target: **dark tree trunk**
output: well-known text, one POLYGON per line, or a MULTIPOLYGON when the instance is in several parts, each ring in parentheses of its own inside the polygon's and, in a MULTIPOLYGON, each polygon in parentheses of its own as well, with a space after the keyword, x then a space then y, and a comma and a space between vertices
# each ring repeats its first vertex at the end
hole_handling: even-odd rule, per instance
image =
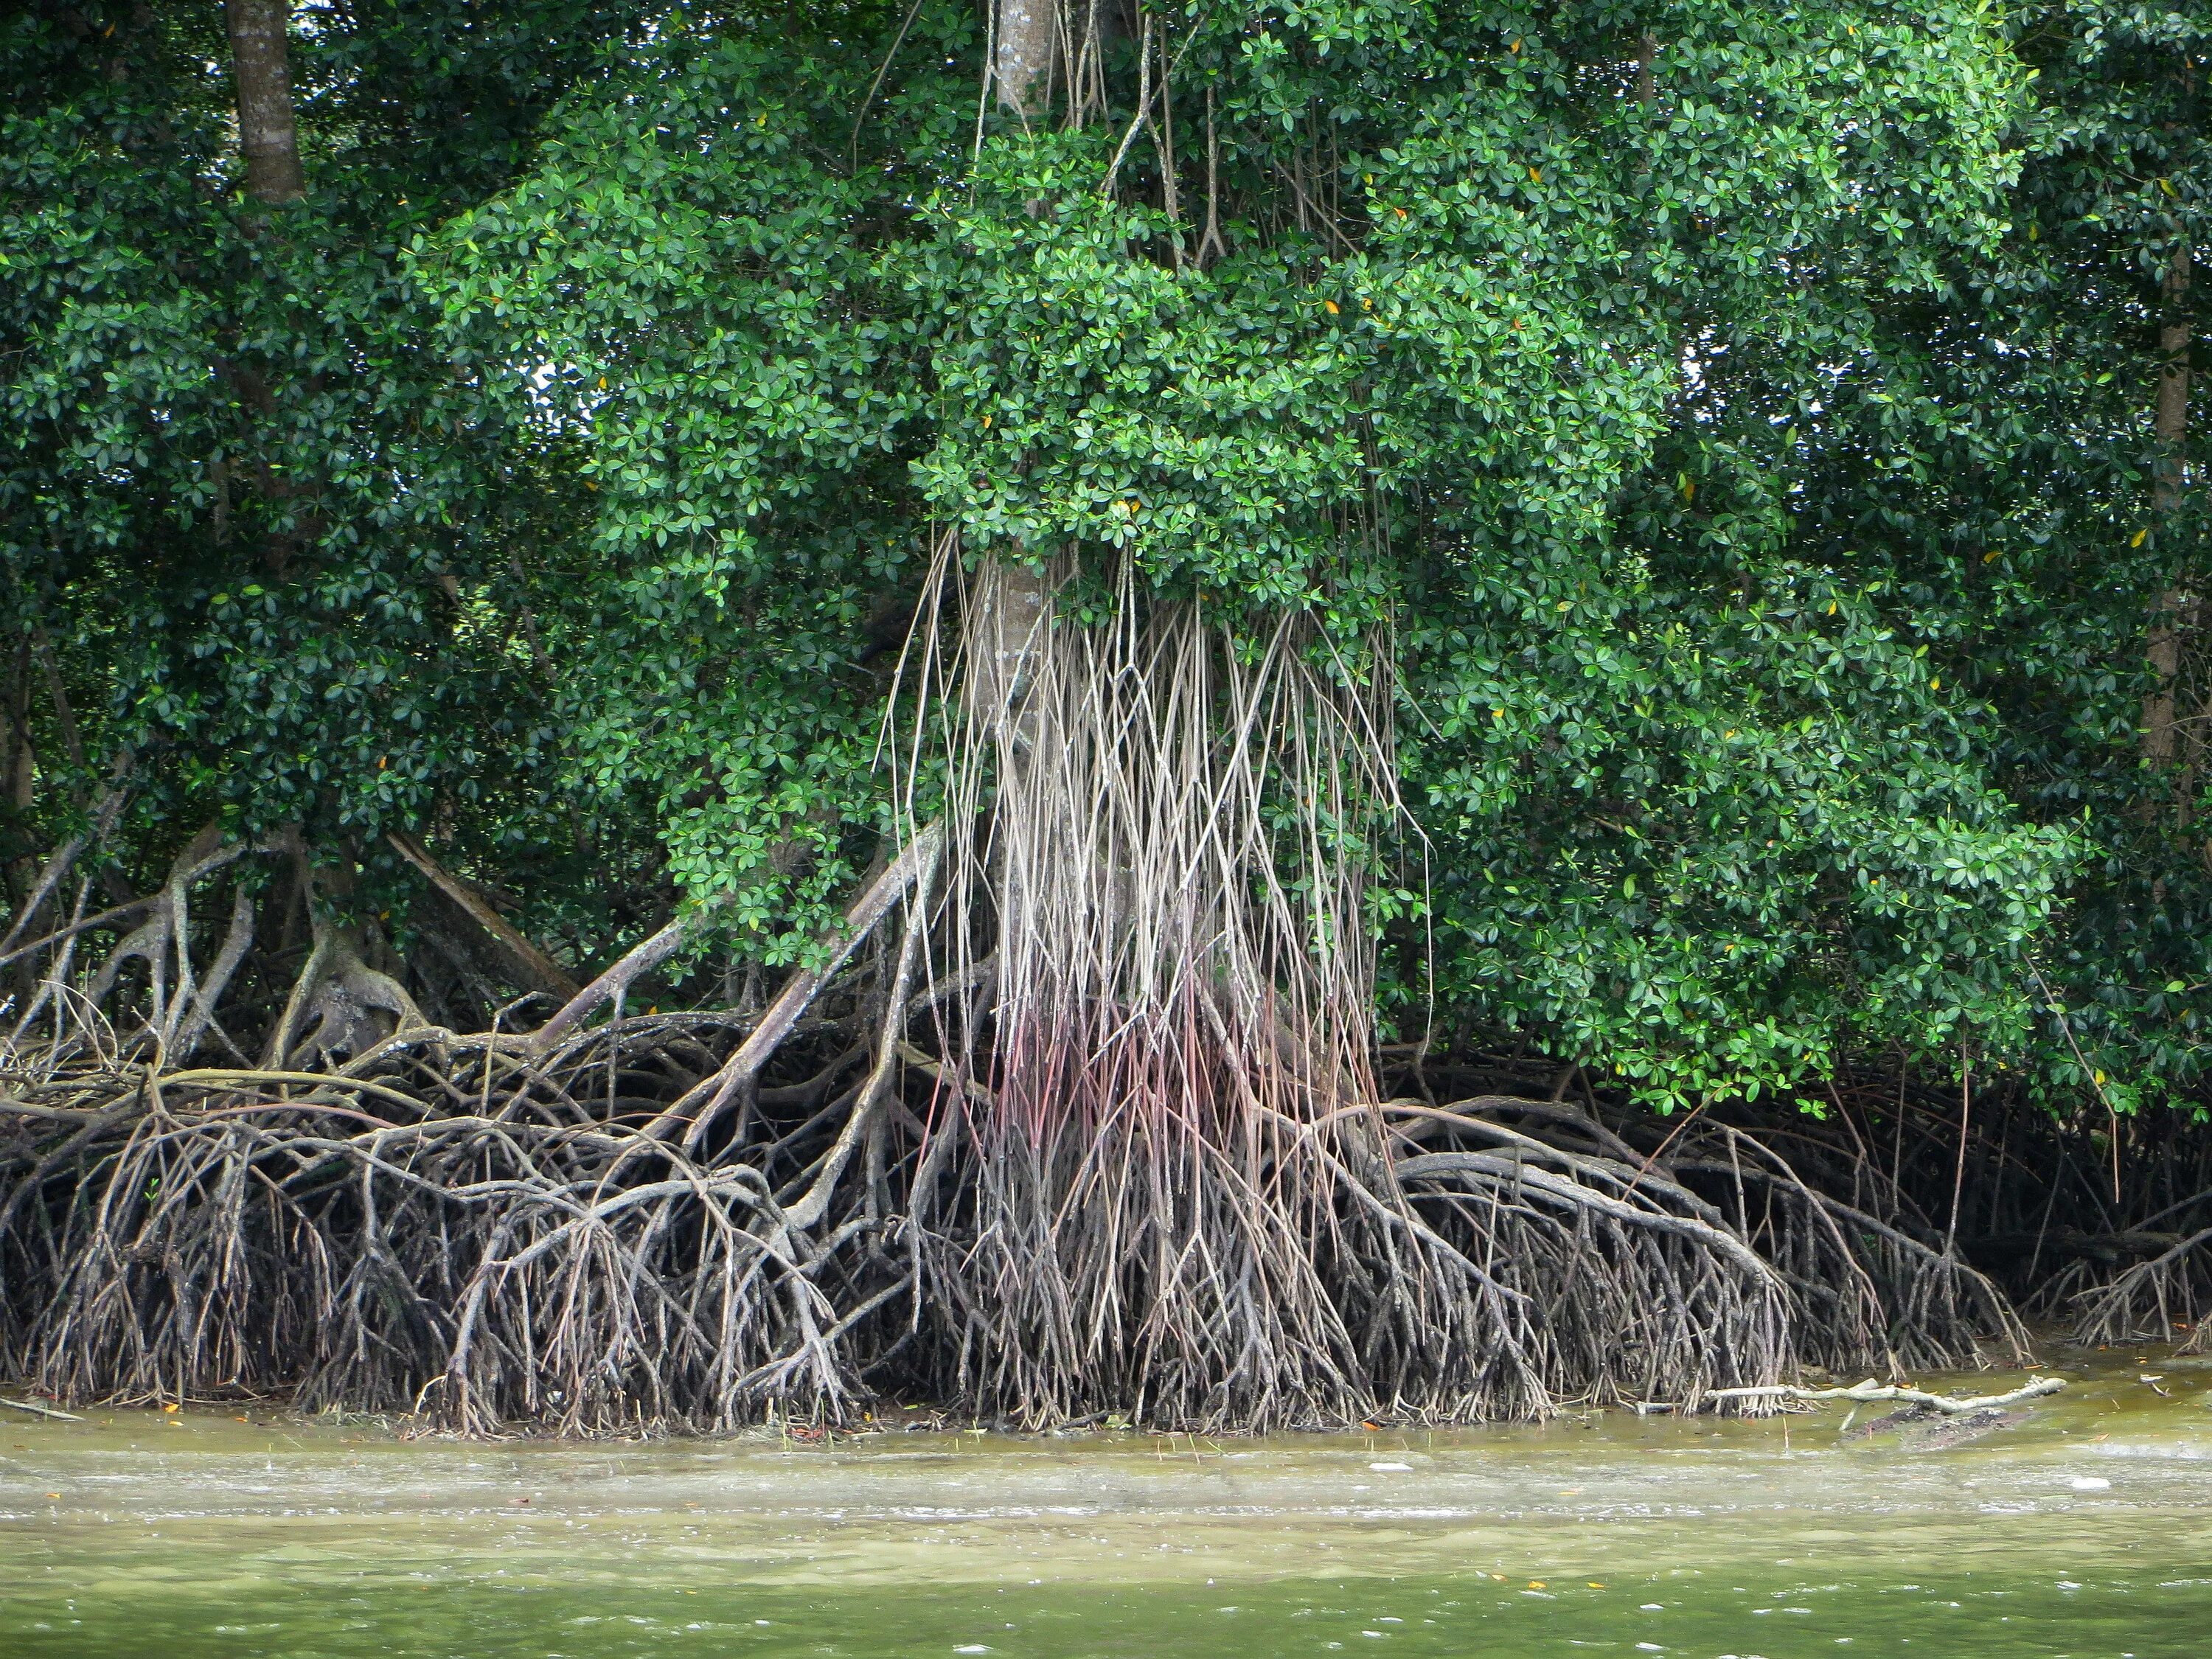
POLYGON ((2179 502, 2184 481, 2191 373, 2192 317, 2190 304, 2192 279, 2191 250, 2185 240, 2174 248, 2162 286, 2165 314, 2160 339, 2160 368, 2154 422, 2160 453, 2156 504, 2160 514, 2169 513, 2179 502))
MULTIPOLYGON (((2185 240, 2175 247, 2162 286, 2164 315, 2160 338, 2160 362, 2154 415, 2156 448, 2153 512, 2159 520, 2170 519, 2180 501, 2185 477, 2192 327, 2188 305, 2192 274, 2191 247, 2185 240)), ((2176 588, 2160 593, 2146 648, 2156 683, 2145 700, 2141 750, 2148 760, 2168 763, 2181 758, 2177 696, 2181 669, 2182 644, 2194 607, 2193 597, 2176 588)))
MULTIPOLYGON (((2160 362, 2154 415, 2156 447, 2153 511, 2160 520, 2170 518, 2179 503, 2185 483, 2192 331, 2189 302, 2192 273, 2191 248, 2185 240, 2175 246, 2162 286, 2164 315, 2160 340, 2160 362)), ((2177 717, 2183 641, 2196 605, 2192 596, 2175 587, 2160 593, 2146 648, 2156 682, 2145 702, 2141 750, 2148 760, 2169 763, 2183 758, 2177 717)))

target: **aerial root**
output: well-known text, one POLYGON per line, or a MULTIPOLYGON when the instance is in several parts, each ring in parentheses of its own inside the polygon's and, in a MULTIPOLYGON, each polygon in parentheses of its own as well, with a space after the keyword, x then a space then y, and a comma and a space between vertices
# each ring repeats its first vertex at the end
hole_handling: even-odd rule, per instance
POLYGON ((798 1147, 781 1194, 758 1162, 702 1164, 636 1130, 503 1116, 394 1114, 389 1090, 341 1092, 347 1104, 272 1101, 180 1106, 190 1085, 167 1079, 163 1111, 141 1110, 64 1183, 89 1202, 22 1206, 9 1243, 12 1284, 33 1263, 47 1271, 52 1291, 15 1336, 12 1368, 57 1398, 136 1399, 289 1391, 301 1406, 416 1412, 460 1431, 485 1431, 514 1421, 568 1432, 731 1428, 773 1407, 836 1418, 858 1395, 859 1328, 911 1284, 914 1266, 880 1248, 890 1220, 826 1206, 817 1227, 794 1225, 794 1198, 816 1184, 798 1147))
POLYGON ((792 1227, 762 1164, 703 1164, 635 1131, 542 1110, 447 1115, 416 1099, 412 1113, 393 1109, 398 1090, 349 1079, 313 1091, 329 1098, 241 1101, 234 1088, 194 1109, 177 1102, 193 1085, 169 1079, 165 1108, 139 1111, 125 1130, 33 1176, 73 1191, 75 1202, 19 1205, 6 1243, 11 1272, 42 1267, 52 1289, 15 1335, 15 1368, 57 1398, 135 1398, 289 1390, 304 1405, 423 1412, 453 1427, 481 1432, 515 1420, 576 1433, 670 1425, 716 1430, 757 1419, 769 1401, 805 1398, 834 1413, 857 1389, 837 1328, 854 1304, 897 1287, 902 1276, 856 1217, 815 1230, 792 1227))
POLYGON ((0 1368, 71 1401, 287 1390, 301 1403, 410 1413, 469 1432, 518 1422, 570 1433, 728 1428, 771 1414, 841 1422, 890 1391, 1030 1429, 1097 1418, 1214 1431, 1407 1418, 1540 1417, 1577 1401, 1714 1399, 1759 1411, 1800 1362, 1901 1373, 2026 1350, 2026 1334, 1998 1290, 1896 1206, 1836 1199, 1759 1133, 1701 1115, 1671 1128, 1516 1097, 1381 1101, 1369 878, 1396 804, 1389 640, 1340 641, 1314 616, 1278 617, 1252 637, 1202 598, 1156 595, 1129 562, 1087 588, 1071 562, 964 564, 945 538, 908 659, 918 723, 895 746, 943 767, 945 817, 921 826, 909 775, 896 854, 763 1010, 631 1014, 629 994, 696 939, 714 906, 689 911, 580 988, 417 842, 393 843, 444 898, 421 937, 464 925, 526 973, 530 994, 501 1007, 462 944, 441 945, 451 975, 404 971, 370 917, 346 921, 352 860, 318 866, 295 835, 226 848, 212 828, 180 852, 159 892, 95 915, 74 853, 50 862, 0 951, 44 976, 0 1053, 0 1368), (72 967, 77 940, 120 935, 100 964, 72 967), (270 881, 222 873, 250 853, 273 856, 270 881), (507 1029, 522 1007, 558 1002, 534 1032, 507 1029))
POLYGON ((1798 1358, 1831 1370, 1881 1369, 1899 1376, 1926 1370, 1976 1368, 1992 1362, 2023 1365, 2033 1359, 2033 1340, 2012 1304, 1994 1282, 1936 1237, 1920 1236, 1898 1218, 1887 1219, 1818 1188, 1759 1135, 1710 1120, 1689 1128, 1664 1156, 1665 1167, 1680 1180, 1698 1184, 1741 1237, 1789 1279, 1802 1309, 1798 1358))
POLYGON ((1754 1411, 1798 1362, 1902 1370, 1972 1361, 1980 1340, 2025 1348, 2018 1322, 1990 1282, 1923 1237, 1820 1194, 1756 1134, 1707 1121, 1662 1136, 1557 1103, 1504 1097, 1360 1104, 1364 1033, 1340 989, 1283 979, 1294 938, 1237 961, 1233 988, 1202 968, 1228 905, 1220 891, 1184 915, 1162 889, 1159 973, 1064 983, 1042 950, 929 960, 944 838, 914 836, 800 974, 761 1012, 625 1013, 623 994, 686 937, 673 923, 527 1031, 460 1032, 431 1023, 343 930, 319 924, 256 1063, 193 1064, 200 1026, 253 922, 243 905, 202 972, 182 942, 191 886, 215 854, 189 848, 169 884, 159 1017, 119 1041, 85 997, 60 993, 0 1060, 0 1369, 64 1401, 287 1393, 302 1405, 410 1413, 466 1432, 520 1423, 568 1433, 727 1429, 773 1414, 838 1422, 890 1391, 1026 1428, 1103 1418, 1198 1430, 1546 1415, 1572 1401, 1723 1399, 1754 1411))
POLYGON ((767 1082, 696 1151, 643 1130, 743 1047, 755 1020, 664 1014, 580 1030, 542 1053, 526 1036, 411 1030, 334 1072, 116 1066, 15 1085, 0 1108, 0 1276, 9 1287, 0 1366, 61 1401, 289 1393, 302 1405, 408 1413, 467 1432, 521 1424, 569 1434, 729 1429, 769 1415, 840 1422, 891 1391, 1026 1428, 1113 1415, 1152 1426, 1212 1429, 1542 1415, 1574 1401, 1674 1400, 1770 1408, 1796 1362, 1844 1356, 1893 1375, 2007 1330, 2006 1311, 1917 1241, 1888 1239, 1804 1191, 1742 1131, 1679 1140, 1657 1161, 1595 1119, 1552 1103, 1499 1099, 1351 1109, 1321 1121, 1192 1103, 1116 1082, 1116 1111, 1068 1116, 1042 1136, 1010 1125, 954 1063, 906 1064, 918 1041, 885 1012, 918 1000, 913 953, 884 952, 870 993, 845 981, 823 993, 837 1016, 797 1021, 767 1082))
POLYGON ((2156 1255, 2123 1268, 2106 1283, 2091 1282, 2071 1293, 2075 1340, 2090 1346, 2170 1340, 2177 1331, 2193 1330, 2185 1351, 2196 1353, 2212 1352, 2206 1321, 2212 1318, 2212 1225, 2172 1237, 2156 1255))

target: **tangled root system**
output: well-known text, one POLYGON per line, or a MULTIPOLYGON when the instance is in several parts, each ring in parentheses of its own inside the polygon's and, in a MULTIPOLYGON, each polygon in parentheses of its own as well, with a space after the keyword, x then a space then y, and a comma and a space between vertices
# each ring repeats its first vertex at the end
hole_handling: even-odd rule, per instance
POLYGON ((842 1422, 888 1393, 1028 1428, 1103 1417, 1200 1430, 1544 1414, 1573 1401, 1672 1400, 1772 1380, 1802 1360, 1891 1370, 1972 1359, 1975 1340, 2019 1338, 2003 1298, 1956 1260, 1807 1192, 1740 1130, 1722 1139, 1753 1181, 1698 1144, 1655 1160, 1590 1115, 1550 1103, 1486 1097, 1439 1108, 1399 1101, 1307 1124, 1222 1112, 1206 1122, 1070 1115, 1045 1135, 1011 1132, 978 1089, 951 1095, 945 1065, 916 1048, 882 1112, 860 1116, 875 1064, 828 1018, 796 1027, 809 1075, 763 1084, 697 1148, 654 1127, 742 1049, 758 1021, 660 1017, 578 1034, 538 1054, 523 1040, 422 1032, 324 1076, 127 1069, 16 1081, 0 1262, 9 1291, 2 1364, 57 1397, 82 1401, 290 1393, 304 1405, 408 1413, 468 1432, 523 1425, 573 1434, 726 1429, 776 1415, 842 1422))
POLYGON ((339 926, 303 848, 191 843, 158 892, 106 917, 119 941, 96 970, 73 965, 90 889, 58 854, 0 956, 44 965, 0 1061, 0 1367, 73 1401, 288 1393, 305 1405, 408 1413, 462 1431, 725 1430, 769 1415, 844 1422, 886 1394, 1029 1429, 1103 1418, 1203 1431, 1543 1415, 1576 1401, 1669 1401, 1775 1382, 1801 1362, 1893 1371, 1978 1363, 1987 1343, 2024 1354, 2026 1336, 1998 1288, 1905 1217, 1830 1197, 1759 1133, 1709 1117, 1673 1127, 1512 1095, 1387 1100, 1377 1083, 1364 870, 1392 803, 1388 684, 1293 620, 1243 638, 1191 601, 1147 601, 1124 575, 1079 626, 1072 572, 961 568, 949 544, 913 671, 923 711, 908 748, 939 755, 949 805, 899 851, 767 1008, 625 1016, 624 993, 683 947, 695 917, 673 923, 580 989, 410 842, 400 848, 555 1005, 532 1031, 439 1024, 477 969, 416 994, 369 934, 339 926), (201 900, 248 853, 280 860, 279 899, 201 900), (305 917, 304 964, 280 981, 254 939, 305 917), (268 1015, 251 1057, 224 998, 251 980, 268 1015))

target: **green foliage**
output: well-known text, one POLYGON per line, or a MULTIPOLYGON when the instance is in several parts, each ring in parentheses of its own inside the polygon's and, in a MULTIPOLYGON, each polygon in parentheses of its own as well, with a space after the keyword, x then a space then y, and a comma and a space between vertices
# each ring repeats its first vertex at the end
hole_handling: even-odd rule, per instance
POLYGON ((2160 276, 2177 239, 2203 246, 2202 24, 2133 5, 1583 1, 1543 8, 1388 0, 1166 8, 1107 52, 1105 118, 1025 126, 977 101, 983 38, 972 6, 665 9, 644 17, 442 0, 295 36, 313 199, 272 216, 235 199, 210 17, 180 7, 103 36, 39 12, 8 26, 6 83, 40 93, 7 121, 0 539, 21 625, 42 628, 96 708, 83 767, 161 745, 151 822, 306 823, 325 840, 430 823, 575 906, 646 855, 678 893, 729 893, 743 954, 788 961, 878 851, 889 809, 878 748, 900 649, 936 538, 1003 557, 1071 549, 1245 625, 1310 609, 1357 672, 1368 641, 1395 641, 1413 850, 1376 905, 1396 945, 1395 1017, 1480 1040, 1504 1030, 1615 1073, 1656 1104, 1802 1085, 1850 1054, 1985 1055, 2063 1089, 2135 1054, 2175 1089, 2196 1086, 2212 887, 2180 802, 2212 774, 2147 774, 2136 743, 2148 599, 2191 580, 2203 532, 2193 499, 2151 523, 2150 380, 2160 276))
MULTIPOLYGON (((915 586, 922 507, 908 471, 928 439, 927 327, 915 312, 898 214, 872 182, 823 158, 847 137, 871 66, 854 52, 825 59, 802 40, 726 40, 672 27, 622 97, 568 112, 529 179, 416 250, 416 272, 441 298, 459 353, 506 392, 508 417, 573 450, 596 511, 581 543, 588 574, 548 623, 550 649, 568 665, 557 698, 579 787, 603 798, 649 795, 674 879, 690 894, 737 893, 731 914, 775 961, 788 957, 872 852, 883 791, 873 762, 884 694, 915 586)), ((902 131, 951 178, 961 161, 961 97, 949 76, 884 100, 872 131, 902 131)))
POLYGON ((39 850, 128 756, 143 845, 158 856, 212 817, 246 836, 295 822, 320 846, 372 849, 385 828, 447 819, 492 844, 546 834, 531 781, 556 737, 522 635, 575 511, 566 473, 503 427, 480 386, 434 349, 429 310, 398 258, 403 238, 504 179, 551 85, 571 86, 588 37, 539 35, 535 64, 514 57, 519 15, 454 3, 366 33, 383 7, 294 43, 313 189, 308 201, 271 213, 238 196, 219 7, 32 9, 0 25, 8 110, 0 135, 0 553, 11 633, 30 633, 73 696, 76 730, 42 729, 43 811, 9 828, 11 859, 39 850), (408 132, 428 102, 442 110, 435 135, 408 132))
MULTIPOLYGON (((1962 706, 1978 705, 1973 750, 2025 820, 2070 832, 2082 852, 2037 944, 2027 986, 2041 1027, 2008 1043, 2061 1097, 2088 1091, 2118 1106, 2201 1094, 2212 902, 2200 829, 2201 745, 2187 738, 2180 765, 2147 763, 2138 735, 2150 686, 2144 644, 2155 597, 2202 586, 2205 520, 2200 488, 2158 507, 2154 415, 2160 330, 2179 316, 2160 289, 2177 245, 2204 259, 2212 173, 2202 83, 2212 19, 2164 7, 2070 3, 2021 7, 2010 21, 2015 52, 2036 75, 2014 137, 2021 167, 1996 242, 1940 260, 1930 289, 1838 307, 1802 349, 1739 336, 1708 400, 1748 471, 1797 481, 1790 554, 1883 595, 1883 611, 1962 706)), ((2203 714, 2202 646, 2186 639, 2183 714, 2203 714)))
POLYGON ((882 696, 866 596, 910 584, 932 525, 956 527, 969 549, 1126 550, 1161 591, 1197 592, 1231 617, 1312 606, 1346 635, 1395 614, 1406 641, 1409 777, 1431 848, 1439 986, 1449 1003, 1620 1066, 1662 1099, 1790 1080, 1851 1042, 1943 1042, 1960 1019, 2018 1027, 2021 951, 2050 912, 2071 843, 2014 819, 1973 752, 1974 713, 1937 696, 1926 664, 1857 586, 1793 563, 1780 501, 1668 508, 1647 487, 1684 422, 1686 364, 1724 349, 1717 319, 1753 339, 1809 334, 1836 309, 1934 293, 1939 263, 1977 257, 1999 239, 2021 76, 1980 12, 1871 6, 1799 16, 1707 3, 1649 20, 1666 40, 1664 98, 1637 98, 1632 21, 1617 9, 1292 8, 1170 16, 1176 102, 1114 171, 1121 122, 1028 133, 993 120, 970 155, 974 40, 959 18, 924 8, 868 120, 854 119, 878 57, 848 43, 678 32, 640 61, 622 98, 571 107, 530 179, 424 246, 416 271, 486 357, 512 365, 514 397, 589 454, 602 598, 578 617, 597 705, 574 725, 601 787, 655 786, 678 871, 695 888, 751 881, 795 838, 824 853, 881 790, 866 765, 882 696), (1219 257, 1200 258, 1209 105, 1219 257), (1165 157, 1177 122, 1185 157, 1171 213, 1165 157))

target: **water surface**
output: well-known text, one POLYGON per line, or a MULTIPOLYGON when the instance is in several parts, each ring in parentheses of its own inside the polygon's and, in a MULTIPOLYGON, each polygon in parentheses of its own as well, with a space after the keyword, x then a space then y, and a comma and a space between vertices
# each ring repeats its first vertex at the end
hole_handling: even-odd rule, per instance
POLYGON ((1217 1656, 1666 1655, 1766 1659, 1843 1655, 2197 1657, 2212 1650, 2212 1367, 2148 1352, 2089 1356, 2073 1387, 2019 1426, 1949 1450, 1839 1438, 1840 1411, 1748 1424, 1606 1415, 1528 1428, 1209 1441, 1126 1435, 1054 1441, 900 1432, 824 1447, 771 1438, 653 1443, 457 1443, 260 1411, 101 1412, 76 1425, 0 1414, 0 1656, 19 1659, 602 1656, 1217 1656))

